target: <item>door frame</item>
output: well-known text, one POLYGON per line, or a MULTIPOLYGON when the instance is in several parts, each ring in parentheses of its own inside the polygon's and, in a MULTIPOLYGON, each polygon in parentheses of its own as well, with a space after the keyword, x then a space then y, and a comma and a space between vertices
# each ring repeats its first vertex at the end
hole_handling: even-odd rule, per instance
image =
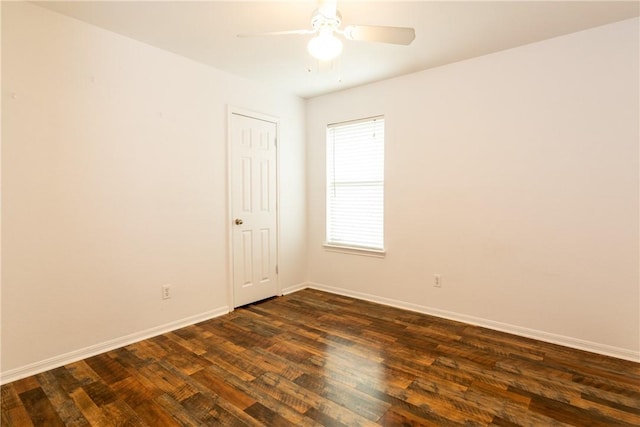
POLYGON ((276 128, 276 240, 276 252, 275 256, 277 268, 276 281, 276 295, 282 295, 281 284, 279 278, 279 257, 280 235, 280 127, 280 120, 278 117, 238 107, 231 105, 227 105, 227 188, 227 215, 226 219, 227 227, 227 256, 228 260, 227 264, 228 292, 227 299, 230 312, 235 310, 235 292, 233 272, 234 253, 233 240, 233 209, 232 168, 232 119, 233 115, 237 115, 268 122, 275 124, 276 128))

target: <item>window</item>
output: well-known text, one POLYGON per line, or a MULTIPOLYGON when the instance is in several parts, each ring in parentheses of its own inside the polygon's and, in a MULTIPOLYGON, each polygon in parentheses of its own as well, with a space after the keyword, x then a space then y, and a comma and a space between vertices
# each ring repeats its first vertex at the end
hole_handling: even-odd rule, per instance
POLYGON ((377 117, 329 125, 327 129, 327 246, 369 250, 373 252, 382 252, 384 247, 383 231, 384 227, 384 117, 377 117))

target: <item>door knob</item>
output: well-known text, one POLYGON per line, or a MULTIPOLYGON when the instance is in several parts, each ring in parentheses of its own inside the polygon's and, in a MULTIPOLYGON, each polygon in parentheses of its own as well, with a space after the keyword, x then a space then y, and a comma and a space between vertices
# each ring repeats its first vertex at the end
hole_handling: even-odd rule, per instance
POLYGON ((243 224, 243 220, 239 218, 235 219, 235 224, 237 225, 241 225, 243 224))

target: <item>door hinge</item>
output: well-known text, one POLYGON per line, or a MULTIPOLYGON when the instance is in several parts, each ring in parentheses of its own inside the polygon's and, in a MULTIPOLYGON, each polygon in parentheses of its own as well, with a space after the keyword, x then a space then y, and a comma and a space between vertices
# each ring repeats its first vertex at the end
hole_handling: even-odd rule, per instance
POLYGON ((275 269, 276 274, 278 274, 279 270, 278 265, 277 266, 276 264, 275 269))
POLYGON ((276 137, 274 140, 274 145, 276 149, 277 147, 278 141, 276 137))

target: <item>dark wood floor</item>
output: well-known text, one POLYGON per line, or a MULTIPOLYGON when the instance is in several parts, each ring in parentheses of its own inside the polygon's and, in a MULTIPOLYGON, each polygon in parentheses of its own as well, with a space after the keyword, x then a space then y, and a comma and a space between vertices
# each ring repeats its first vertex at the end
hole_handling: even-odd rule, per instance
POLYGON ((640 426, 640 364, 592 354, 437 318, 313 290, 306 290, 239 309, 233 313, 2 386, 2 426, 172 426, 253 425, 281 426, 296 425, 355 426, 368 425, 401 426, 423 425, 532 426, 640 426))

